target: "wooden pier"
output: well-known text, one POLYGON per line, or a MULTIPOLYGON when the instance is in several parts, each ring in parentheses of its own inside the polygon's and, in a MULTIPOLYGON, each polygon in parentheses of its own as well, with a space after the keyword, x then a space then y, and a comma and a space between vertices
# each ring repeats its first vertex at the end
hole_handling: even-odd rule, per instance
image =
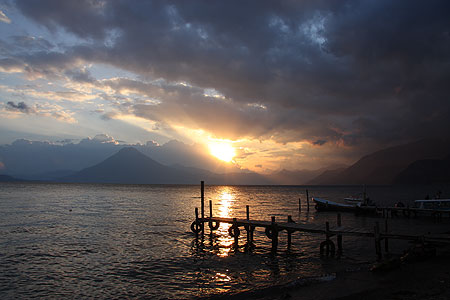
POLYGON ((395 239, 412 241, 423 244, 450 244, 450 234, 406 235, 389 231, 387 219, 385 219, 384 230, 381 230, 379 222, 375 222, 373 230, 369 230, 362 228, 347 227, 342 225, 341 215, 337 213, 337 218, 336 225, 331 225, 328 221, 324 225, 302 224, 296 224, 290 215, 285 221, 276 220, 275 216, 271 216, 271 221, 255 220, 250 220, 250 213, 248 204, 246 207, 246 219, 215 217, 212 214, 212 201, 209 201, 209 217, 205 217, 204 212, 204 183, 202 180, 201 185, 201 214, 199 217, 198 208, 195 209, 195 219, 191 225, 191 229, 197 236, 205 233, 205 224, 207 224, 211 233, 219 228, 221 223, 227 224, 231 224, 228 230, 229 235, 234 239, 234 247, 239 248, 239 237, 241 233, 241 228, 246 231, 247 239, 246 248, 250 248, 254 247, 254 241, 253 237, 255 228, 263 228, 267 237, 272 240, 272 251, 276 252, 278 245, 279 232, 287 231, 287 244, 288 250, 291 246, 292 234, 296 232, 303 232, 324 235, 326 239, 320 243, 320 256, 335 256, 336 252, 338 256, 342 255, 343 249, 343 236, 355 236, 369 238, 373 238, 375 242, 375 251, 378 259, 382 259, 382 251, 381 242, 384 241, 384 245, 385 253, 389 253, 389 239, 395 239), (337 250, 334 242, 330 239, 336 235, 337 250))
POLYGON ((401 215, 408 218, 411 217, 417 217, 423 215, 430 216, 437 220, 441 220, 446 214, 450 218, 450 210, 446 209, 429 209, 409 207, 381 207, 377 209, 380 215, 386 218, 390 216, 393 217, 397 217, 401 215))

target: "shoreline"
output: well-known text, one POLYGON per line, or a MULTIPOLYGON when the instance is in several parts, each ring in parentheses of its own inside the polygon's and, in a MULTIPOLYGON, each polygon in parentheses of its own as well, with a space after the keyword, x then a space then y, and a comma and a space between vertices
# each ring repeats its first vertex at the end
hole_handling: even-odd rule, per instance
POLYGON ((201 299, 222 300, 220 299, 242 300, 246 299, 253 300, 279 300, 283 299, 298 300, 326 300, 330 299, 349 300, 363 299, 367 300, 390 299, 419 299, 423 300, 440 299, 450 299, 450 249, 446 249, 436 256, 420 260, 406 262, 390 270, 382 271, 370 271, 372 264, 363 264, 359 270, 342 271, 322 276, 300 279, 284 285, 274 286, 232 294, 227 293, 206 298, 196 298, 201 299))

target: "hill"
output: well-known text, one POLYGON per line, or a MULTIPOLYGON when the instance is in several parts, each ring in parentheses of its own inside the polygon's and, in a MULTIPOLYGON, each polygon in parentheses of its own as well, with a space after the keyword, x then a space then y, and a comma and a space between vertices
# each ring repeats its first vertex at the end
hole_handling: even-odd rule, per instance
POLYGON ((339 169, 331 170, 326 170, 316 177, 310 180, 305 184, 309 185, 317 185, 326 184, 329 182, 333 182, 338 175, 343 172, 346 168, 337 168, 339 169))
POLYGON ((324 169, 314 170, 300 170, 292 171, 283 169, 283 170, 276 172, 266 176, 266 177, 272 184, 283 185, 300 185, 304 184, 313 178, 324 172, 324 169))
POLYGON ((422 184, 445 183, 450 183, 450 160, 430 160, 419 160, 411 164, 396 177, 394 182, 398 184, 422 184))
POLYGON ((86 168, 72 175, 61 178, 60 181, 67 182, 117 183, 134 184, 196 184, 203 179, 210 184, 266 184, 268 183, 263 176, 255 173, 242 173, 216 174, 209 171, 196 168, 190 168, 179 165, 172 167, 166 166, 153 160, 136 149, 132 147, 127 147, 120 150, 115 154, 100 163, 88 168, 86 168))
POLYGON ((179 170, 165 166, 153 160, 132 147, 127 147, 121 149, 115 154, 100 163, 88 168, 81 170, 73 175, 61 178, 63 181, 76 182, 118 183, 141 184, 146 184, 151 183, 155 184, 170 183, 193 183, 198 181, 179 170))
POLYGON ((400 173, 413 163, 420 160, 441 160, 448 156, 450 152, 450 141, 438 139, 426 139, 415 142, 388 148, 373 153, 363 157, 351 166, 343 170, 334 173, 322 174, 311 181, 316 184, 329 184, 333 185, 344 184, 391 184, 396 182, 400 173))
POLYGON ((0 175, 0 182, 21 182, 25 180, 15 178, 8 175, 0 175))

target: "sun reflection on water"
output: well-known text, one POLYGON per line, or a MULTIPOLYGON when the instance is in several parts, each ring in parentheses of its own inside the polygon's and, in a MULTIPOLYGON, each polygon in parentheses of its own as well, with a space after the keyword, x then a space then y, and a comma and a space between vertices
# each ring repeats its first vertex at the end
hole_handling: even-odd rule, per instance
POLYGON ((231 189, 229 187, 225 187, 220 191, 219 198, 219 216, 222 217, 230 217, 232 208, 231 207, 233 201, 235 201, 234 196, 232 193, 231 189))
MULTIPOLYGON (((235 194, 232 187, 221 187, 217 194, 216 202, 218 207, 218 216, 221 217, 227 218, 231 217, 233 209, 233 203, 236 201, 235 194)), ((228 230, 231 224, 227 224, 221 223, 220 226, 216 232, 217 236, 218 250, 219 248, 217 255, 221 257, 227 257, 230 253, 233 240, 228 234, 228 230)))

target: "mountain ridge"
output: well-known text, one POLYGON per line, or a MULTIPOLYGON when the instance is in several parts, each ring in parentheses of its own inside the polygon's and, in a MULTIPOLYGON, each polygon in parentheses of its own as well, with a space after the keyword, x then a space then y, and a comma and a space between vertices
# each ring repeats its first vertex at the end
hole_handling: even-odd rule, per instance
POLYGON ((269 184, 262 175, 254 173, 238 173, 216 174, 206 170, 181 166, 170 167, 157 162, 133 147, 126 147, 96 165, 86 168, 73 175, 60 178, 61 182, 86 182, 109 183, 136 184, 195 184, 202 180, 209 182, 211 184, 269 184))
POLYGON ((450 139, 424 139, 415 142, 404 144, 383 149, 364 156, 351 166, 345 169, 326 176, 322 174, 310 181, 316 184, 329 184, 333 185, 348 184, 367 184, 371 185, 382 184, 395 184, 398 175, 416 161, 427 159, 443 159, 449 155, 450 151, 450 139))

